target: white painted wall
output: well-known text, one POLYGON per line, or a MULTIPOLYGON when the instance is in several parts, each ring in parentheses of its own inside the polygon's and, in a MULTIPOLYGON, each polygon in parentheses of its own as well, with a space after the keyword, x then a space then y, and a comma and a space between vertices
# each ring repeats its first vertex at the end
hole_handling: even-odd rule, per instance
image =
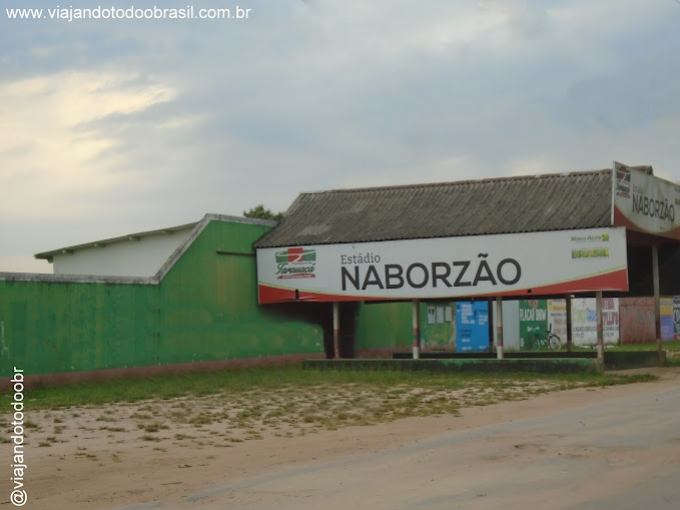
POLYGON ((96 248, 90 248, 80 249, 71 254, 53 255, 53 270, 55 274, 150 277, 154 276, 171 255, 190 235, 192 228, 188 228, 166 234, 159 234, 147 237, 142 237, 137 241, 122 241, 96 248))
POLYGON ((519 311, 519 300, 514 300, 512 301, 504 301, 502 310, 503 318, 503 341, 505 350, 520 350, 520 334, 519 311))

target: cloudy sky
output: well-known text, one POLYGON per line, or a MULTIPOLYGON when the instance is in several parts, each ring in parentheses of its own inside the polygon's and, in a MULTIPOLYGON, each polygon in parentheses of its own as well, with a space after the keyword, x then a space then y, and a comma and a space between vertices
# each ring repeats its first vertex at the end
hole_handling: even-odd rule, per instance
MULTIPOLYGON (((33 260, 33 254, 78 243, 195 221, 208 212, 238 215, 260 202, 275 211, 285 210, 299 192, 334 188, 441 181, 607 168, 616 160, 629 164, 650 164, 659 177, 680 181, 680 2, 676 0, 464 0, 430 0, 423 2, 396 0, 115 0, 104 7, 177 7, 251 9, 248 19, 234 20, 11 20, 6 8, 57 8, 59 0, 0 0, 0 271, 52 272, 49 263, 33 260)), ((63 6, 96 7, 96 1, 68 0, 63 6)))

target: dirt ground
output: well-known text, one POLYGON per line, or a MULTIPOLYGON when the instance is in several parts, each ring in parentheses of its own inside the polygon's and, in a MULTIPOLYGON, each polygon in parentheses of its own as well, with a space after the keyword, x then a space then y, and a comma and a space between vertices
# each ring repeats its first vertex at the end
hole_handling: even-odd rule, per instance
MULTIPOLYGON (((464 430, 531 417, 549 415, 557 411, 604 402, 627 396, 643 395, 653 389, 676 388, 680 385, 680 368, 625 372, 650 372, 659 376, 660 381, 602 388, 584 388, 538 394, 530 388, 520 386, 482 398, 461 392, 429 396, 432 405, 441 405, 441 415, 398 419, 398 408, 385 407, 385 402, 372 402, 396 413, 380 424, 352 411, 358 401, 375 399, 375 395, 323 393, 323 402, 304 394, 265 400, 266 404, 251 410, 252 395, 243 395, 243 400, 218 404, 213 397, 97 407, 36 412, 30 416, 31 426, 27 430, 27 472, 25 483, 29 509, 111 509, 162 501, 164 506, 185 504, 188 495, 200 493, 230 481, 242 479, 281 469, 387 451, 453 431, 464 430), (334 431, 333 414, 346 413, 344 425, 334 431), (342 409, 329 405, 340 402, 342 409)), ((1 491, 0 502, 9 508, 8 485, 1 491)), ((413 401, 414 395, 407 392, 394 398, 413 401)), ((8 453, 11 444, 2 444, 8 453)))

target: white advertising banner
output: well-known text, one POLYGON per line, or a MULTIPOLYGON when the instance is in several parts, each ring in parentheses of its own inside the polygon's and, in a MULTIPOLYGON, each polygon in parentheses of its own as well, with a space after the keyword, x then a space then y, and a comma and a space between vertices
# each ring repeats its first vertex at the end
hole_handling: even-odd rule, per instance
MULTIPOLYGON (((593 346, 597 344, 597 327, 596 300, 593 298, 574 298, 571 303, 572 315, 572 341, 575 346, 593 346)), ((602 303, 603 339, 605 344, 615 344, 619 343, 619 298, 603 298, 602 303)))
POLYGON ((548 322, 550 330, 557 335, 566 343, 567 333, 567 308, 565 299, 558 299, 556 300, 548 300, 547 304, 548 314, 548 322))
POLYGON ((614 162, 614 166, 612 183, 613 187, 613 206, 612 211, 613 225, 625 227, 629 229, 680 240, 680 185, 659 178, 642 171, 614 162))
POLYGON ((597 290, 628 290, 625 228, 594 229, 499 235, 391 241, 365 243, 269 248, 257 250, 257 266, 260 303, 296 301, 340 301, 395 300, 513 295, 517 296, 559 294, 597 290))

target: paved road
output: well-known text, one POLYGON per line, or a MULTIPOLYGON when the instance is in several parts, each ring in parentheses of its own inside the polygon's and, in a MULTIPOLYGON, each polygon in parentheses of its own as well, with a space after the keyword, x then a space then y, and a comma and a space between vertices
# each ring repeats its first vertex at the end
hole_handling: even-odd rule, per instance
POLYGON ((457 431, 388 451, 281 470, 224 484, 202 493, 187 495, 181 507, 205 510, 232 508, 247 510, 294 509, 495 509, 517 509, 624 510, 628 509, 673 510, 680 508, 680 387, 654 388, 644 395, 607 401, 545 416, 457 431))

